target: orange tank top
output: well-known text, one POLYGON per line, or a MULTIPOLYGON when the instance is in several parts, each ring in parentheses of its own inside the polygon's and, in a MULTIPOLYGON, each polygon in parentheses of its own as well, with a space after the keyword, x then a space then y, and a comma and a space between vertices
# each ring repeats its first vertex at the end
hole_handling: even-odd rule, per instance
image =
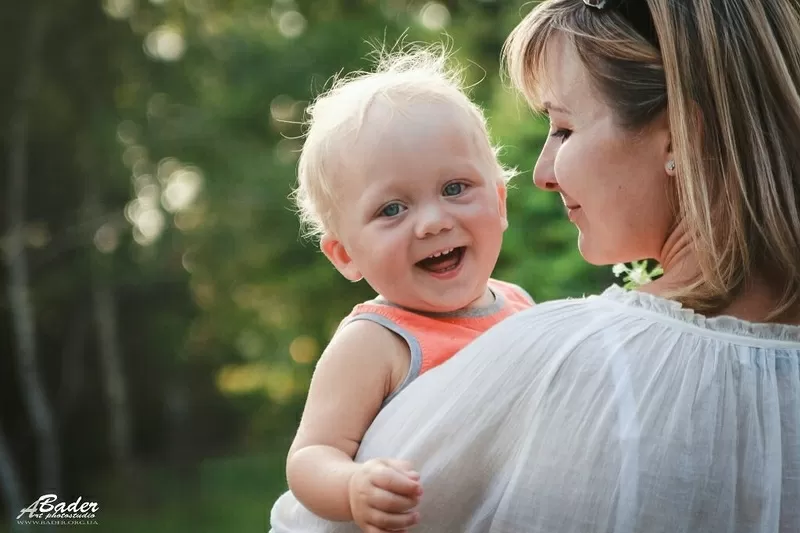
POLYGON ((488 285, 495 297, 494 303, 487 307, 461 310, 439 313, 426 313, 409 310, 396 305, 380 297, 376 299, 356 305, 352 311, 343 321, 340 327, 356 320, 368 320, 383 326, 401 337, 408 344, 411 356, 408 374, 401 384, 385 400, 384 405, 416 378, 428 370, 442 364, 483 333, 502 320, 515 313, 531 307, 534 303, 530 295, 523 289, 516 285, 490 278, 488 285))

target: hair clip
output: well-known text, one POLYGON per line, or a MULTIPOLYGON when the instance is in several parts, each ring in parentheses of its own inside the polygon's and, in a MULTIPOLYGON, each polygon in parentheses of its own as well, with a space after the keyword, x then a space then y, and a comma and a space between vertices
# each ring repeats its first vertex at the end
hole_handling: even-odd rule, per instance
POLYGON ((626 1, 624 0, 583 0, 583 3, 587 6, 601 11, 614 9, 618 7, 626 1))

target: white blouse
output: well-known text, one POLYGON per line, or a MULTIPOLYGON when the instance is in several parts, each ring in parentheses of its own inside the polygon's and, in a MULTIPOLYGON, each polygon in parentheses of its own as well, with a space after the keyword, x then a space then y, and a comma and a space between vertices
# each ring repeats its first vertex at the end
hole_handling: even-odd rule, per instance
MULTIPOLYGON (((412 532, 571 533, 800 533, 800 327, 746 322, 730 317, 705 318, 672 301, 612 286, 599 296, 543 303, 495 326, 445 364, 422 375, 381 412, 365 436, 356 461, 386 456, 410 460, 421 473, 424 492, 419 507, 421 522, 412 532)), ((353 524, 327 522, 314 517, 286 492, 272 508, 271 521, 275 533, 359 531, 353 524)))

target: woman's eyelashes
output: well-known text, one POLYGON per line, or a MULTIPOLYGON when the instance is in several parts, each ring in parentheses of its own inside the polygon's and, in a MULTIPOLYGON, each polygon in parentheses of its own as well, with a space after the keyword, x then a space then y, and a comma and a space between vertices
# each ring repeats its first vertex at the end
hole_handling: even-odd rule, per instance
POLYGON ((559 139, 563 142, 571 136, 572 131, 568 129, 564 128, 558 128, 549 135, 554 138, 559 139))

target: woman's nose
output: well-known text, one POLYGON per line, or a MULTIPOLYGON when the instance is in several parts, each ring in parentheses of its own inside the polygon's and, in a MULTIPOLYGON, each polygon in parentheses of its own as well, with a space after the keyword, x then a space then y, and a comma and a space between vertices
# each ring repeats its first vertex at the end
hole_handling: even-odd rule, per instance
POLYGON ((559 191, 559 186, 555 176, 553 161, 549 158, 543 155, 539 159, 536 164, 533 173, 533 180, 535 185, 542 190, 554 192, 559 191))

